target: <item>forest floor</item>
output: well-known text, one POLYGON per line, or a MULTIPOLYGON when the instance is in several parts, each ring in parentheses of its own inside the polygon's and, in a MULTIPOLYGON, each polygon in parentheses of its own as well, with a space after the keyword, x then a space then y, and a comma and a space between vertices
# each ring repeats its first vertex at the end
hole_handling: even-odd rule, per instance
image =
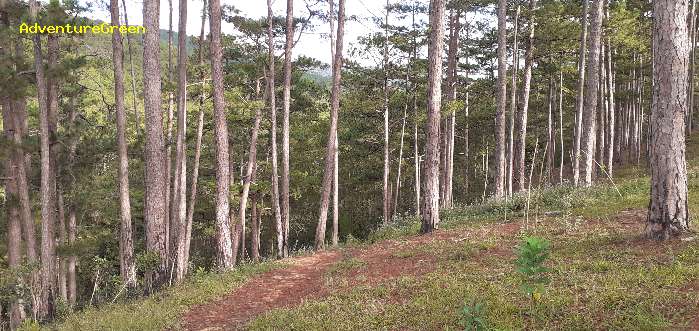
POLYGON ((431 330, 463 328, 466 321, 460 314, 463 309, 481 302, 484 308, 478 313, 488 328, 503 329, 669 329, 699 329, 699 241, 690 236, 663 243, 649 242, 641 237, 645 219, 645 209, 628 209, 610 216, 591 219, 579 217, 544 216, 530 222, 528 231, 523 219, 438 231, 430 235, 385 240, 371 245, 352 246, 294 260, 288 268, 275 270, 259 275, 221 299, 195 307, 184 316, 182 326, 185 330, 276 329, 312 330, 395 329, 431 330), (524 232, 551 239, 553 250, 549 264, 551 283, 542 301, 533 308, 521 292, 514 268, 514 249, 524 232))
MULTIPOLYGON (((238 329, 261 330, 434 330, 469 329, 479 323, 484 329, 576 329, 699 330, 699 239, 697 222, 692 222, 694 233, 664 242, 647 241, 642 237, 649 194, 648 176, 642 168, 626 167, 615 171, 615 183, 603 183, 587 189, 578 189, 567 186, 533 190, 527 214, 527 196, 517 196, 508 201, 490 201, 443 211, 440 230, 428 235, 418 235, 419 225, 414 219, 406 219, 379 230, 364 242, 352 241, 324 252, 240 267, 234 272, 223 274, 195 274, 187 283, 169 289, 154 297, 92 309, 73 315, 53 327, 69 330, 227 330, 238 329), (551 242, 551 255, 547 261, 549 284, 540 300, 534 304, 520 289, 521 279, 515 269, 515 248, 527 234, 542 237, 551 242)), ((688 141, 690 204, 690 215, 699 214, 699 138, 688 141)))

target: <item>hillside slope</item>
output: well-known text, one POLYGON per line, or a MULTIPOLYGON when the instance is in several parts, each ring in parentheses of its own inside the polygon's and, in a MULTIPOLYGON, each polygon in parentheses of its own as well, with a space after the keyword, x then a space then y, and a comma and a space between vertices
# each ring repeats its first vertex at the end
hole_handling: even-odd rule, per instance
MULTIPOLYGON (((617 184, 602 184, 589 189, 562 187, 533 191, 527 212, 527 195, 505 202, 492 202, 445 211, 441 230, 426 236, 417 236, 418 224, 410 219, 378 231, 365 243, 350 242, 337 249, 244 268, 231 274, 195 276, 184 288, 176 287, 159 297, 87 311, 57 325, 59 329, 157 329, 216 330, 239 329, 263 330, 274 329, 314 330, 389 329, 434 330, 482 326, 488 329, 699 329, 699 240, 694 234, 662 243, 650 242, 642 238, 648 192, 648 180, 640 169, 626 168, 618 172, 617 184), (534 303, 520 290, 521 280, 515 269, 515 249, 525 235, 535 235, 551 241, 551 254, 546 263, 550 283, 539 301, 534 303)), ((697 159, 690 159, 690 209, 693 215, 699 212, 697 159)), ((693 156, 699 147, 694 138, 690 143, 688 155, 693 156)))

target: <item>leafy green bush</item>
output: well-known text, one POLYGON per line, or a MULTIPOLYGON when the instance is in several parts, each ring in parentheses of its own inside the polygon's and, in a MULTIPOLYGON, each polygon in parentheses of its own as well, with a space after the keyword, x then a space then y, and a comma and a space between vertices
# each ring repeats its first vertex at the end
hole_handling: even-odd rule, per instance
POLYGON ((524 238, 522 243, 516 248, 517 258, 515 262, 517 267, 517 271, 520 275, 522 279, 522 283, 521 287, 524 293, 535 302, 539 300, 541 296, 545 291, 545 286, 550 282, 546 274, 550 270, 543 265, 550 253, 550 242, 542 238, 533 236, 524 238))

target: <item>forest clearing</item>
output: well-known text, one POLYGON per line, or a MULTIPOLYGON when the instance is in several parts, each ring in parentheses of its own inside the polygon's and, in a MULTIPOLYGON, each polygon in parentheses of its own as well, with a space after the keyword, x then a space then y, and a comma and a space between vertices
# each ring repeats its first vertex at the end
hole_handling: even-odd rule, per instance
POLYGON ((0 330, 663 330, 699 330, 699 237, 693 217, 699 210, 699 134, 695 125, 697 0, 259 0, 0 0, 0 236, 0 330))

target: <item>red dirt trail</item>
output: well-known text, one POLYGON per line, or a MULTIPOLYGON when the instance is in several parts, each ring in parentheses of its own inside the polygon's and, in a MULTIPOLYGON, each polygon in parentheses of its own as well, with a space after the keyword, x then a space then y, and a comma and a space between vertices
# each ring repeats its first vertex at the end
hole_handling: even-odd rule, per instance
MULTIPOLYGON (((330 267, 344 258, 341 251, 325 251, 320 253, 286 260, 291 266, 266 272, 253 278, 232 292, 212 302, 196 306, 184 315, 181 325, 184 330, 200 331, 231 330, 243 328, 245 324, 263 313, 278 308, 293 307, 301 304, 305 301, 324 297, 330 294, 330 290, 325 286, 324 276, 330 267)), ((411 237, 406 239, 388 240, 365 248, 349 250, 349 255, 363 261, 367 264, 358 270, 353 270, 347 275, 353 285, 360 283, 373 283, 396 277, 410 275, 420 275, 430 271, 433 266, 434 258, 427 254, 420 254, 406 259, 397 259, 390 256, 399 248, 412 247, 436 241, 447 240, 464 236, 463 231, 438 231, 429 235, 411 237)))

